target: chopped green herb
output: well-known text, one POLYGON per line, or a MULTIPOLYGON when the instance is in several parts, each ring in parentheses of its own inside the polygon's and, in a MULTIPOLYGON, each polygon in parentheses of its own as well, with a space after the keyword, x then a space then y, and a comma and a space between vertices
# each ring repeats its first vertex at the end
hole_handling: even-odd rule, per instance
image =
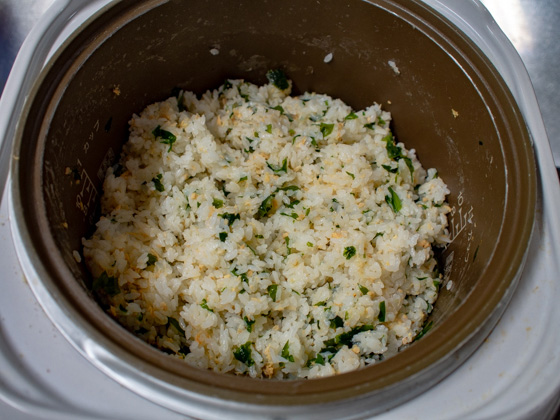
POLYGON ((316 364, 325 365, 325 361, 322 355, 320 354, 318 354, 314 360, 314 361, 316 364))
POLYGON ((203 299, 201 304, 200 306, 205 309, 211 312, 214 312, 214 310, 208 307, 206 299, 203 299))
MULTIPOLYGON (((285 205, 287 206, 285 207, 293 209, 294 207, 295 206, 300 203, 300 200, 290 198, 290 203, 285 205)), ((292 214, 293 216, 293 213, 292 214)))
POLYGON ((273 208, 273 200, 275 196, 275 194, 273 194, 264 199, 255 215, 256 220, 257 219, 261 219, 261 218, 269 216, 271 211, 273 208))
POLYGON ((246 245, 253 254, 253 255, 257 255, 257 253, 247 242, 246 245))
POLYGON ((92 286, 92 290, 95 292, 103 291, 110 296, 114 296, 120 293, 120 289, 118 285, 118 281, 117 277, 108 276, 107 272, 105 270, 97 279, 93 281, 92 286))
POLYGON ((247 331, 250 333, 251 333, 253 328, 253 324, 255 323, 255 320, 249 320, 247 316, 245 316, 244 319, 246 326, 247 331))
POLYGON ((369 289, 361 285, 358 285, 359 289, 363 295, 366 295, 369 291, 369 289))
POLYGON ((320 130, 324 138, 331 134, 334 128, 334 124, 321 123, 320 126, 320 130))
POLYGON ((413 341, 416 341, 423 337, 432 327, 433 325, 433 321, 430 321, 424 326, 421 332, 417 334, 413 341))
POLYGON ((278 188, 277 191, 296 191, 301 189, 297 186, 293 185, 289 186, 286 186, 278 188))
POLYGON ((185 332, 178 321, 178 320, 172 317, 168 317, 168 326, 171 326, 177 330, 181 335, 185 336, 185 332))
POLYGON ((299 217, 297 213, 293 212, 290 214, 286 214, 288 213, 281 212, 280 214, 285 216, 290 217, 295 220, 299 219, 297 218, 299 217))
POLYGON ((241 86, 239 85, 238 84, 237 88, 239 95, 246 101, 244 102, 248 102, 249 100, 249 96, 247 94, 243 94, 241 90, 241 86))
POLYGON ((254 361, 251 356, 252 351, 251 348, 252 342, 249 341, 242 345, 236 348, 233 352, 234 357, 239 361, 245 364, 249 367, 254 365, 254 361))
POLYGON ((282 166, 273 167, 271 164, 267 162, 267 166, 274 172, 276 173, 281 172, 287 173, 287 158, 284 158, 282 162, 282 166))
POLYGON ((285 237, 285 241, 287 249, 287 253, 289 256, 292 252, 292 250, 289 245, 290 242, 290 238, 289 237, 285 237))
POLYGON ((264 236, 260 234, 256 234, 255 237, 256 238, 263 239, 264 237, 264 236))
POLYGON ((382 237, 384 234, 384 232, 377 232, 373 239, 372 240, 376 239, 378 237, 382 237))
POLYGON ((346 172, 353 180, 355 179, 355 175, 354 174, 347 171, 346 172))
POLYGON ((219 234, 219 238, 221 242, 225 242, 226 238, 227 238, 228 234, 227 232, 220 232, 219 234))
POLYGON ((284 115, 285 112, 282 106, 278 105, 277 106, 270 108, 278 111, 279 111, 281 115, 284 115))
POLYGON ((391 133, 390 133, 382 139, 382 140, 386 142, 386 148, 388 155, 389 159, 397 159, 397 160, 403 157, 401 148, 395 145, 394 140, 394 139, 391 133))
POLYGON ((147 257, 148 257, 147 264, 148 267, 154 265, 158 260, 159 259, 155 256, 149 253, 148 252, 147 257))
POLYGON ((246 181, 248 178, 247 176, 244 176, 240 178, 239 181, 240 182, 246 181))
POLYGON ((364 128, 367 128, 373 130, 375 129, 375 123, 371 122, 373 123, 368 123, 364 125, 364 128))
POLYGON ((289 341, 287 341, 283 348, 281 353, 281 357, 291 362, 294 362, 294 358, 289 352, 289 341))
POLYGON ((327 340, 323 343, 324 347, 319 353, 328 352, 335 353, 339 350, 345 345, 350 347, 354 336, 362 332, 369 331, 374 329, 373 325, 361 325, 363 326, 358 326, 347 332, 338 335, 331 339, 327 340))
POLYGON ((310 139, 311 137, 311 143, 314 147, 318 148, 319 146, 317 142, 314 137, 311 136, 310 139))
POLYGON ((389 165, 381 165, 384 169, 391 173, 397 173, 398 171, 398 167, 393 168, 389 165))
POLYGON ((173 145, 176 141, 176 136, 170 132, 165 130, 161 129, 161 126, 158 125, 152 132, 152 133, 156 139, 161 137, 161 143, 169 145, 168 153, 172 150, 173 145))
POLYGON ((353 111, 345 117, 344 120, 350 120, 357 119, 358 117, 353 111))
POLYGON ((278 285, 276 284, 272 284, 267 287, 267 290, 268 294, 274 302, 276 301, 278 285))
POLYGON ((380 115, 377 120, 377 123, 380 125, 385 125, 386 123, 386 122, 380 115))
POLYGON ((306 365, 306 367, 310 367, 314 364, 318 364, 324 366, 325 364, 325 360, 323 356, 321 354, 317 354, 317 355, 315 358, 309 359, 306 365))
POLYGON ((163 192, 165 189, 161 181, 162 177, 162 174, 157 174, 156 177, 152 178, 152 181, 156 190, 160 192, 163 192))
POLYGON ((222 207, 224 203, 223 200, 217 199, 213 199, 213 203, 212 203, 215 208, 218 209, 222 207))
POLYGON ((352 258, 356 253, 356 248, 353 246, 348 246, 347 248, 346 246, 343 252, 343 256, 348 260, 352 258))
POLYGON ((410 158, 406 157, 403 156, 403 160, 404 160, 410 172, 411 176, 412 177, 413 177, 414 171, 414 167, 410 158))
POLYGON ((330 327, 334 329, 345 326, 344 325, 344 322, 342 318, 340 316, 336 316, 336 317, 330 320, 330 327))
POLYGON ((270 83, 271 83, 279 89, 284 90, 288 89, 289 83, 285 73, 279 69, 269 70, 266 74, 266 76, 270 83))
POLYGON ((320 306, 318 307, 322 306, 326 306, 326 301, 322 301, 317 303, 313 306, 320 306))
POLYGON ((428 278, 429 277, 423 276, 425 277, 417 277, 417 280, 424 280, 428 278))
POLYGON ((238 273, 236 268, 235 268, 230 272, 237 277, 240 277, 242 282, 248 283, 248 277, 246 272, 244 273, 238 273))
POLYGON ((385 196, 385 200, 393 210, 396 213, 398 213, 402 207, 402 204, 400 199, 396 192, 390 187, 388 189, 390 193, 390 196, 385 196))
POLYGON ((378 318, 379 322, 385 322, 386 314, 386 306, 385 301, 383 301, 379 303, 379 313, 378 318))
POLYGON ((226 213, 222 213, 224 214, 219 214, 218 216, 228 221, 228 226, 232 226, 235 220, 240 220, 240 215, 238 214, 226 213))
POLYGON ((268 124, 266 127, 266 131, 269 133, 272 133, 272 124, 268 124))
POLYGON ((219 184, 223 193, 224 193, 224 196, 226 197, 231 193, 225 189, 225 183, 221 182, 219 184))
POLYGON ((309 247, 313 247, 314 246, 313 243, 309 242, 307 242, 307 246, 309 247))

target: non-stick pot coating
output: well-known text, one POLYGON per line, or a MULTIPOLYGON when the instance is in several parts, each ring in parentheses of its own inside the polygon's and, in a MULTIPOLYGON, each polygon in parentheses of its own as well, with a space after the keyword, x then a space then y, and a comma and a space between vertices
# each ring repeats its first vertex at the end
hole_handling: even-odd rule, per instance
POLYGON ((438 14, 417 0, 235 1, 128 1, 109 6, 86 24, 60 50, 42 74, 23 117, 15 153, 14 182, 16 206, 22 206, 18 224, 28 242, 29 252, 45 274, 42 280, 83 330, 121 359, 175 387, 220 400, 251 404, 301 405, 354 399, 366 401, 363 406, 377 412, 418 394, 453 370, 479 345, 500 316, 516 284, 531 231, 535 199, 535 168, 527 131, 514 100, 494 68, 473 43, 438 14), (81 251, 81 238, 92 233, 97 215, 105 170, 114 163, 127 136, 129 118, 152 102, 166 99, 176 87, 201 93, 221 85, 226 78, 242 78, 254 83, 266 83, 265 72, 272 68, 282 68, 293 81, 295 93, 314 91, 338 97, 358 110, 376 101, 393 114, 392 128, 398 141, 415 150, 425 168, 434 167, 451 189, 449 226, 452 242, 440 254, 440 264, 444 281, 440 297, 430 319, 434 326, 426 336, 393 358, 356 372, 319 380, 277 382, 221 375, 192 368, 140 342, 105 315, 87 292, 91 281, 84 264, 76 261, 72 251, 81 251))

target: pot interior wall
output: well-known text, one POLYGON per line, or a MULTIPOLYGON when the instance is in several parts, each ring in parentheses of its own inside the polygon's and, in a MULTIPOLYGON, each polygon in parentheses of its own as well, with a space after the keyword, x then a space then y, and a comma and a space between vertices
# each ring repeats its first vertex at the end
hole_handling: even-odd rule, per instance
MULTIPOLYGON (((73 257, 73 250, 81 250, 81 238, 92 232, 97 215, 105 170, 115 163, 127 135, 129 118, 151 102, 166 99, 176 87, 201 93, 222 84, 226 78, 242 78, 255 83, 264 83, 267 69, 283 68, 294 83, 295 94, 313 90, 340 98, 359 110, 376 101, 393 114, 392 130, 407 148, 414 148, 425 168, 435 167, 450 189, 449 202, 453 209, 449 219, 452 242, 441 254, 441 271, 453 283, 449 290, 444 286, 432 316, 435 328, 446 320, 477 287, 500 287, 487 266, 494 256, 508 204, 506 171, 510 152, 509 136, 519 136, 503 119, 511 110, 501 108, 499 102, 509 100, 499 84, 489 86, 486 78, 493 79, 493 70, 475 53, 468 57, 456 46, 465 44, 462 36, 442 23, 438 29, 425 21, 439 19, 417 1, 401 2, 406 8, 390 1, 328 0, 317 2, 295 0, 254 2, 200 1, 173 1, 163 4, 153 1, 124 1, 106 11, 66 45, 46 75, 29 114, 37 121, 26 126, 24 136, 34 140, 22 145, 20 183, 34 192, 22 198, 29 208, 46 214, 50 227, 37 226, 29 209, 29 225, 46 234, 51 233, 62 258, 75 277, 72 281, 85 289, 90 282, 86 268, 73 257), (324 62, 327 55, 332 53, 332 61, 324 62)), ((61 288, 77 287, 64 280, 61 288)))

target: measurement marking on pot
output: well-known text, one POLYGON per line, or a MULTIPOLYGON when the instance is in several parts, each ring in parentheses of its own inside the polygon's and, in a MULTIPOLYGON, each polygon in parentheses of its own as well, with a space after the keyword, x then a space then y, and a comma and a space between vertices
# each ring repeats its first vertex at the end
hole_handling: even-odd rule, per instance
POLYGON ((98 132, 100 127, 100 122, 98 118, 95 123, 93 127, 94 131, 91 132, 88 137, 88 141, 85 142, 83 146, 83 150, 85 154, 87 154, 89 150, 90 146, 90 142, 94 140, 94 132, 98 132))
MULTIPOLYGON (((470 261, 470 256, 472 244, 474 240, 473 230, 468 225, 474 225, 474 210, 472 204, 468 210, 464 208, 469 206, 466 204, 462 191, 457 198, 457 202, 456 206, 453 206, 449 214, 449 222, 450 242, 445 246, 446 250, 452 242, 453 243, 458 236, 466 230, 467 240, 465 252, 462 259, 466 263, 470 261)), ((444 287, 450 280, 455 257, 455 252, 451 251, 445 260, 444 271, 444 287)))
POLYGON ((81 210, 83 214, 87 216, 89 209, 90 205, 96 201, 98 194, 98 192, 93 182, 79 159, 77 159, 77 163, 79 167, 82 185, 82 189, 78 194, 76 198, 76 204, 77 208, 81 210))
MULTIPOLYGON (((469 224, 473 225, 473 208, 471 205, 469 210, 465 211, 463 207, 464 202, 464 198, 461 191, 457 199, 457 203, 458 209, 454 205, 451 210, 450 215, 451 219, 449 223, 450 227, 450 243, 452 243, 455 239, 469 224)), ((469 236, 469 243, 472 239, 472 230, 469 236)))

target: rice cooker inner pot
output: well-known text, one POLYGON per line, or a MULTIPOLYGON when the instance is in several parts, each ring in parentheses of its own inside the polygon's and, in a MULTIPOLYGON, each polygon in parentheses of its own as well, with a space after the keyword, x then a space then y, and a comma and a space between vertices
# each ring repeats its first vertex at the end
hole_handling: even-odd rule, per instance
POLYGON ((139 367, 149 376, 198 395, 236 403, 292 406, 346 400, 366 396, 380 411, 413 396, 452 371, 477 347, 498 319, 514 287, 531 229, 535 198, 534 165, 527 131, 515 102, 497 72, 471 41, 434 11, 416 0, 326 0, 320 3, 286 0, 282 2, 172 1, 118 1, 89 20, 66 43, 44 71, 23 116, 15 153, 20 158, 14 166, 15 202, 22 210, 17 222, 45 284, 79 328, 126 363, 139 367), (434 326, 426 336, 395 357, 364 369, 335 377, 308 381, 265 381, 201 371, 164 355, 127 333, 99 308, 88 291, 92 282, 83 262, 77 262, 72 253, 81 249, 81 239, 92 232, 98 213, 105 170, 115 163, 127 135, 129 118, 150 103, 168 98, 175 87, 200 93, 221 85, 226 78, 241 78, 257 84, 266 83, 265 72, 272 68, 282 68, 293 81, 295 94, 311 91, 326 93, 360 109, 377 102, 393 114, 392 130, 398 140, 415 149, 424 167, 435 167, 451 189, 449 227, 452 241, 439 255, 444 287, 430 319, 434 326))

